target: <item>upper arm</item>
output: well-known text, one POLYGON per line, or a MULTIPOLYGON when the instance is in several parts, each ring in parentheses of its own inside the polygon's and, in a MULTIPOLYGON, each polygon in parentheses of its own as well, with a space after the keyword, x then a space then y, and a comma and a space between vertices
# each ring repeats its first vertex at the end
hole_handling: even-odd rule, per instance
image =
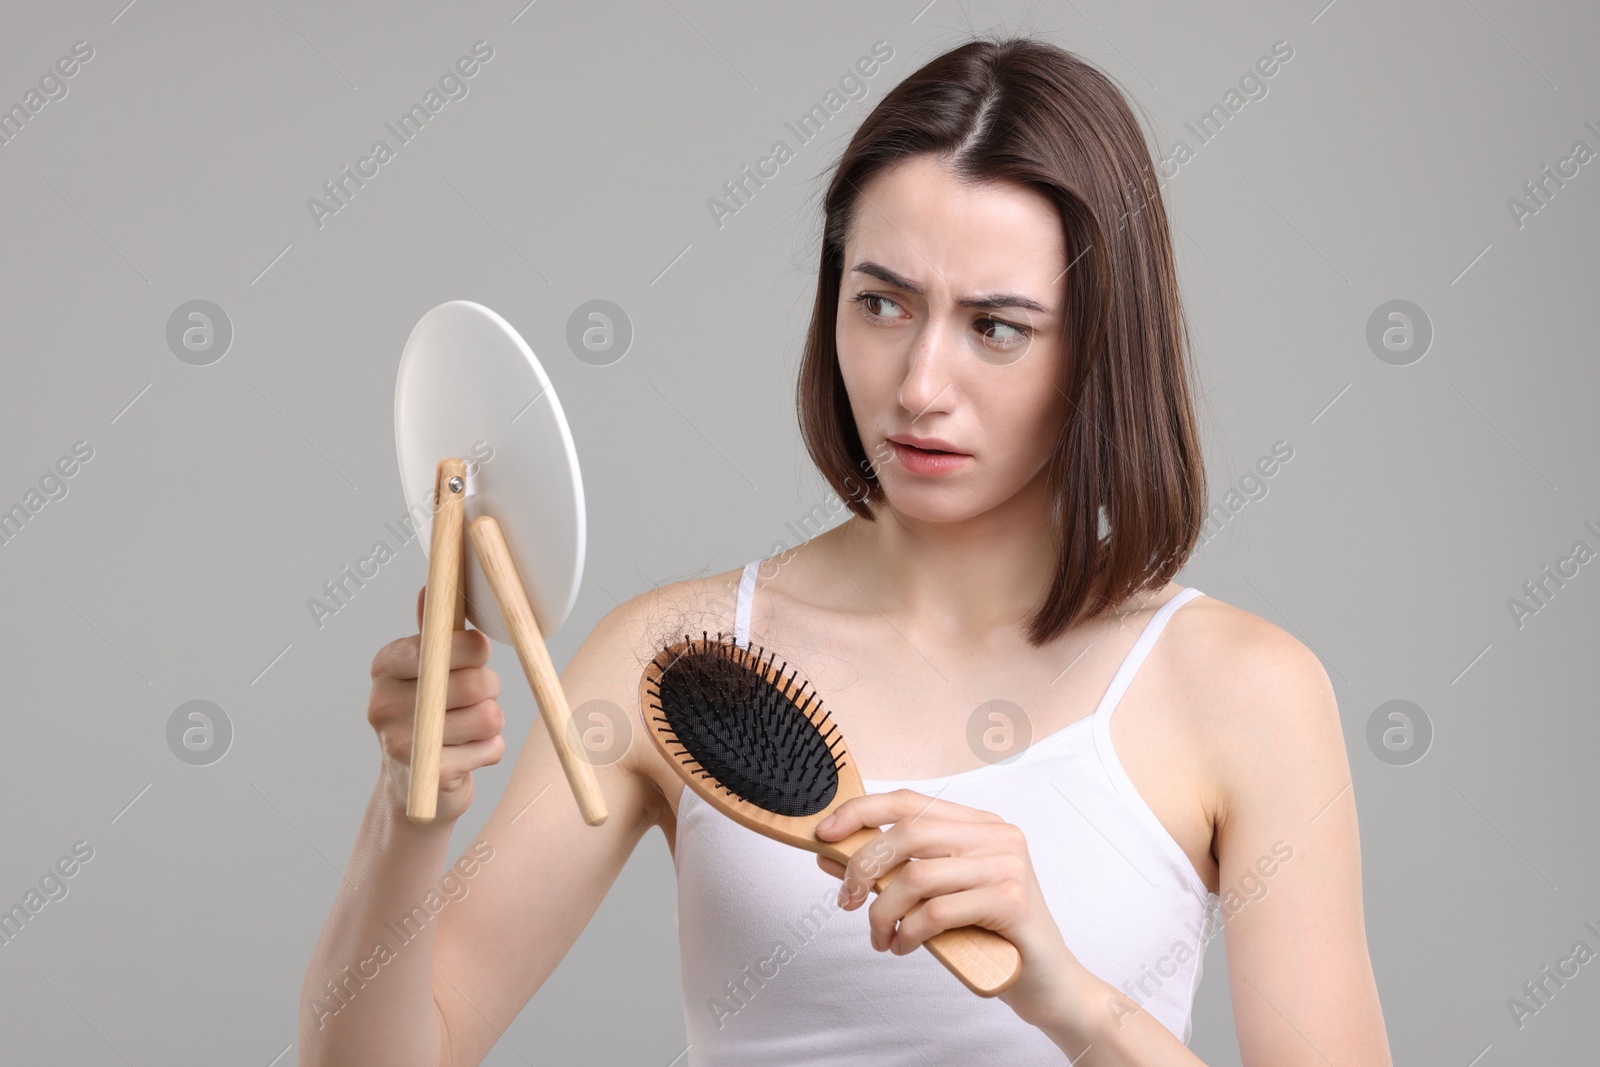
MULTIPOLYGON (((596 758, 594 770, 609 813, 604 824, 589 827, 583 820, 541 716, 531 727, 503 795, 485 823, 476 854, 488 856, 471 879, 467 893, 440 913, 434 948, 433 982, 451 1067, 478 1064, 576 941, 665 801, 640 767, 641 746, 634 740, 623 757, 607 764, 596 758)), ((578 723, 588 725, 578 711, 587 701, 610 701, 616 727, 638 733, 639 623, 648 610, 646 594, 610 612, 585 639, 559 678, 578 723)))
POLYGON ((1223 927, 1235 1023, 1243 1064, 1279 1067, 1334 1063, 1388 1064, 1392 1063, 1365 936, 1357 816, 1348 761, 1334 691, 1317 657, 1286 632, 1252 616, 1220 659, 1216 730, 1222 799, 1216 839, 1223 927))

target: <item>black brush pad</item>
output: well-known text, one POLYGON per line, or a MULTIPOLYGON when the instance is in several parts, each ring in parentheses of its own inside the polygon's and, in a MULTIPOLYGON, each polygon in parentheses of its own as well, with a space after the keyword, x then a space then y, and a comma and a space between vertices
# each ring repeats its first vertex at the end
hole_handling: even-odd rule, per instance
MULTIPOLYGON (((839 738, 834 725, 817 712, 817 695, 793 684, 797 671, 785 680, 798 702, 761 672, 775 662, 770 654, 763 664, 761 651, 744 648, 718 635, 719 640, 686 641, 676 654, 665 652, 658 659, 662 666, 654 693, 657 726, 665 724, 675 737, 680 761, 730 794, 781 816, 804 817, 825 809, 837 793, 839 767, 833 747, 839 738)), ((785 662, 774 672, 781 680, 785 662)))

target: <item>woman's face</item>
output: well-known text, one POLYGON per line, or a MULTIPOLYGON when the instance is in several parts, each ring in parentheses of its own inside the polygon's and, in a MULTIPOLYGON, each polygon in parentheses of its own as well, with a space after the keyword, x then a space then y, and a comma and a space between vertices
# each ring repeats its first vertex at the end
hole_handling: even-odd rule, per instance
POLYGON ((987 512, 1029 486, 1042 491, 1042 476, 1066 411, 1064 345, 1066 256, 1059 213, 1045 196, 1016 184, 965 185, 929 157, 919 155, 878 172, 862 187, 846 242, 835 334, 840 366, 860 440, 894 509, 904 516, 939 522, 957 521, 987 512), (916 440, 963 455, 939 458, 895 442, 916 440))

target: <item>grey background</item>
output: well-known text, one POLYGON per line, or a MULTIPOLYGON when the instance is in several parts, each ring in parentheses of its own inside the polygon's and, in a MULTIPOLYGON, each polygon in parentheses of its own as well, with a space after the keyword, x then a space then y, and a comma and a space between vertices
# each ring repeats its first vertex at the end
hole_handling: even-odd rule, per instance
MULTIPOLYGON (((1411 3, 1058 4, 633 2, 626 5, 213 2, 6 4, 0 36, 0 105, 15 102, 79 39, 95 56, 0 154, 0 506, 10 508, 80 439, 95 455, 0 553, 6 695, 0 902, 14 904, 78 839, 95 855, 0 956, 0 1025, 7 1063, 292 1063, 301 975, 340 878, 379 760, 364 710, 375 649, 413 629, 424 555, 413 542, 320 630, 305 605, 403 511, 392 438, 392 382, 403 340, 421 313, 445 299, 473 298, 505 314, 541 356, 573 425, 589 498, 588 570, 575 614, 550 643, 559 667, 605 610, 652 585, 764 557, 826 493, 799 443, 791 393, 813 287, 819 191, 848 132, 895 81, 975 30, 1033 30, 1101 65, 1146 114, 1151 142, 1164 152, 1279 39, 1295 56, 1166 186, 1200 371, 1213 501, 1281 440, 1295 453, 1179 577, 1274 622, 1315 648, 1338 689, 1361 818, 1369 942, 1397 1063, 1566 1063, 1594 1057, 1600 964, 1590 964, 1519 1031, 1505 1002, 1597 925, 1595 649, 1600 563, 1590 563, 1519 629, 1507 601, 1580 540, 1600 549, 1593 324, 1600 163, 1590 163, 1519 229, 1506 202, 1581 139, 1600 149, 1595 5, 1442 0, 1411 3), (705 205, 882 38, 896 53, 854 102, 720 230, 705 205), (495 57, 320 230, 305 204, 480 38, 495 57), (235 331, 227 356, 202 368, 178 360, 164 339, 172 310, 195 298, 218 303, 235 331), (598 297, 622 306, 636 333, 625 359, 594 367, 565 346, 571 310, 598 297), (1392 367, 1366 345, 1368 317, 1394 298, 1419 304, 1436 332, 1425 359, 1392 367), (235 732, 225 759, 194 767, 167 748, 168 717, 195 698, 223 707, 235 732), (1389 699, 1415 701, 1435 730, 1426 759, 1394 767, 1367 745, 1368 717, 1389 699)), ((578 943, 486 1062, 667 1064, 683 1050, 670 858, 660 833, 649 834, 578 943)), ((497 647, 510 745, 454 839, 465 848, 499 795, 535 712, 510 649, 497 647)), ((1197 998, 1193 1047, 1209 1064, 1238 1064, 1219 937, 1197 998)))

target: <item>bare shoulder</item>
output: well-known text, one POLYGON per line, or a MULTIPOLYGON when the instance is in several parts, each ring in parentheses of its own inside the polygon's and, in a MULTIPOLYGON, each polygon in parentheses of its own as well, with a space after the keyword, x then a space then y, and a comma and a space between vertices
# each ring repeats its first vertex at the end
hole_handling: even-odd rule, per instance
POLYGON ((1319 658, 1296 636, 1264 618, 1209 595, 1196 598, 1172 615, 1162 639, 1170 642, 1164 654, 1176 689, 1186 694, 1194 740, 1200 747, 1224 809, 1246 781, 1259 781, 1267 760, 1279 769, 1311 763, 1346 765, 1342 730, 1333 687, 1319 658))
POLYGON ((639 686, 645 666, 661 648, 688 633, 732 631, 740 570, 716 574, 692 577, 650 588, 615 606, 596 623, 562 672, 562 683, 581 731, 587 721, 583 704, 595 700, 606 702, 598 706, 620 709, 630 735, 623 753, 615 762, 614 771, 623 773, 636 787, 644 784, 650 822, 659 824, 671 808, 662 788, 674 779, 644 735, 639 686))
POLYGON ((1169 654, 1185 676, 1194 680, 1198 694, 1234 699, 1251 692, 1286 686, 1332 691, 1321 661, 1302 641, 1276 624, 1214 596, 1198 596, 1173 615, 1165 631, 1171 635, 1169 654))
POLYGON ((729 633, 733 630, 741 568, 714 574, 694 576, 652 587, 619 604, 603 617, 585 643, 592 640, 629 666, 635 686, 645 664, 663 647, 688 634, 699 635, 701 631, 729 633))
POLYGON ((1212 847, 1224 909, 1228 976, 1240 1049, 1246 1063, 1392 1063, 1367 945, 1363 913, 1359 825, 1348 753, 1333 687, 1317 655, 1293 633, 1255 615, 1207 596, 1188 603, 1170 618, 1178 639, 1167 651, 1176 676, 1192 684, 1194 714, 1201 723, 1199 749, 1220 780, 1212 847))

